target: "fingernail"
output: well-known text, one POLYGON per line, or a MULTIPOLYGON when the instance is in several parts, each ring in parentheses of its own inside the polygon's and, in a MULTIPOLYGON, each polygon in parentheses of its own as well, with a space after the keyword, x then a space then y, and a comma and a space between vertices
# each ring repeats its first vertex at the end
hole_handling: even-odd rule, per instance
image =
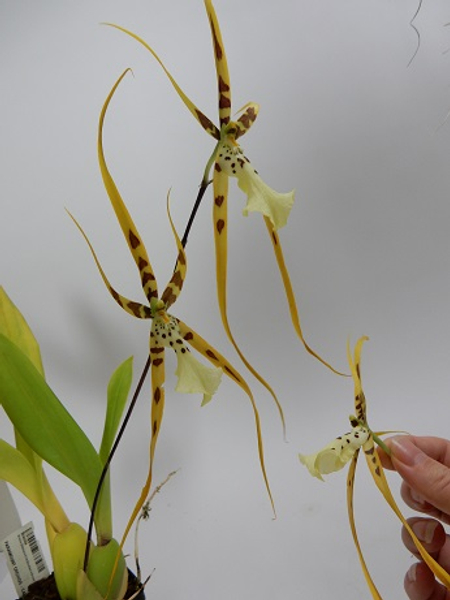
POLYGON ((437 525, 435 521, 422 520, 416 522, 412 525, 412 529, 419 540, 424 543, 429 544, 432 542, 437 525))
POLYGON ((391 448, 394 459, 399 461, 408 466, 412 466, 416 465, 424 460, 426 456, 419 448, 406 437, 394 437, 391 442, 391 448))
POLYGON ((419 510, 426 504, 426 500, 412 488, 410 488, 410 494, 411 498, 416 506, 419 510))
POLYGON ((411 583, 415 583, 417 578, 417 569, 418 563, 414 563, 409 569, 407 572, 406 576, 409 582, 411 583))

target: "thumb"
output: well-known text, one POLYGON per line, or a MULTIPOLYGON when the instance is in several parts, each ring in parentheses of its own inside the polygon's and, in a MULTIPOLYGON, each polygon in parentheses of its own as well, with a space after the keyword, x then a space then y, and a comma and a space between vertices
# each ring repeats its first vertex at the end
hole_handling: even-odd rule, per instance
POLYGON ((450 469, 428 455, 408 436, 393 437, 390 444, 392 453, 391 458, 393 466, 408 486, 430 504, 447 515, 450 514, 450 469))

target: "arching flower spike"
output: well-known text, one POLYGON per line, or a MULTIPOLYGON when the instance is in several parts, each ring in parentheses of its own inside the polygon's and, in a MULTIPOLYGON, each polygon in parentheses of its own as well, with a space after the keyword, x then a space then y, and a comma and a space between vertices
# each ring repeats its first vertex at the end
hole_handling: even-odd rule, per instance
POLYGON ((350 417, 352 428, 351 432, 335 440, 318 453, 306 456, 299 455, 301 461, 315 477, 323 480, 322 475, 340 470, 350 461, 350 465, 347 480, 347 501, 349 521, 354 541, 365 578, 373 598, 377 600, 383 600, 370 574, 363 555, 358 538, 355 524, 353 503, 354 483, 357 462, 361 448, 363 452, 372 477, 377 487, 391 508, 400 520, 411 536, 417 549, 423 560, 427 564, 434 574, 446 587, 450 590, 450 576, 433 558, 425 549, 413 531, 400 510, 392 494, 378 454, 375 447, 376 442, 386 452, 390 453, 386 446, 378 437, 390 432, 373 432, 367 422, 366 401, 361 382, 360 364, 362 345, 369 338, 363 337, 356 344, 353 358, 348 347, 348 359, 354 383, 355 409, 355 416, 350 417))
POLYGON ((179 296, 185 279, 187 266, 185 252, 172 221, 168 207, 168 215, 177 246, 178 256, 173 274, 161 297, 158 296, 157 282, 144 244, 107 167, 104 155, 102 136, 105 115, 110 102, 127 69, 117 81, 106 100, 100 115, 98 138, 98 158, 104 185, 126 240, 139 271, 143 290, 148 304, 132 301, 118 293, 110 283, 102 267, 90 242, 78 223, 74 220, 88 244, 102 278, 112 297, 124 310, 133 316, 142 319, 151 319, 150 344, 152 390, 152 409, 151 413, 152 433, 150 448, 150 465, 147 479, 128 523, 122 540, 123 544, 150 491, 151 486, 155 451, 163 417, 165 400, 165 348, 171 348, 176 354, 177 360, 176 374, 178 378, 176 390, 185 393, 203 393, 203 404, 210 401, 217 389, 223 372, 242 388, 250 399, 254 415, 260 464, 265 484, 273 510, 274 505, 265 468, 262 438, 259 415, 252 393, 244 379, 221 354, 186 324, 167 312, 179 296), (190 348, 195 349, 214 366, 207 367, 198 361, 191 352, 190 348))
MULTIPOLYGON (((256 211, 262 213, 271 240, 284 286, 293 325, 295 330, 308 352, 332 370, 337 372, 310 347, 305 340, 300 323, 295 296, 283 255, 281 244, 277 230, 286 224, 294 199, 294 192, 278 193, 265 184, 243 151, 238 141, 251 127, 258 116, 259 106, 251 101, 241 109, 239 118, 231 121, 231 87, 227 61, 221 33, 214 7, 211 0, 204 0, 211 30, 217 77, 219 128, 191 101, 178 84, 154 50, 141 37, 118 25, 109 24, 134 38, 150 52, 162 68, 185 105, 206 132, 216 140, 216 145, 205 169, 196 204, 194 214, 210 180, 210 172, 213 167, 213 180, 214 200, 213 213, 216 259, 216 270, 218 301, 223 325, 228 337, 246 366, 255 377, 264 385, 274 398, 284 425, 283 411, 275 394, 269 385, 251 365, 238 346, 232 334, 227 315, 227 277, 228 181, 231 176, 237 178, 239 187, 247 196, 247 203, 243 215, 256 211)), ((186 243, 193 216, 192 215, 182 242, 186 243)))

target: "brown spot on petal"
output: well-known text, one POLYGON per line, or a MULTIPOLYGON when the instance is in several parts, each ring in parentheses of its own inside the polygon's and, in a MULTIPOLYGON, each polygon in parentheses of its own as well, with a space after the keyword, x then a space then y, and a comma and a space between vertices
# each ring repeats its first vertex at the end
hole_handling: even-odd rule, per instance
POLYGON ((129 240, 132 248, 135 249, 139 246, 141 242, 140 242, 139 238, 135 235, 133 231, 130 228, 129 233, 129 240))
POLYGON ((158 358, 158 359, 153 360, 153 365, 156 367, 160 366, 164 361, 162 358, 158 358))
POLYGON ((185 255, 184 251, 180 250, 177 259, 178 263, 182 264, 180 265, 185 265, 186 263, 185 255))
POLYGON ((194 337, 193 333, 191 332, 187 332, 185 336, 184 335, 184 340, 188 341, 189 340, 193 339, 194 337))
POLYGON ((213 351, 208 349, 206 352, 207 356, 208 356, 214 360, 218 360, 216 356, 213 351))
POLYGON ((167 306, 171 306, 176 301, 177 297, 176 295, 172 293, 173 294, 163 294, 162 298, 165 303, 167 306))
POLYGON ((204 115, 200 110, 196 109, 195 111, 200 122, 203 128, 212 131, 210 132, 215 132, 216 128, 209 118, 204 115))
POLYGON ((218 40, 214 25, 212 18, 210 18, 210 23, 213 41, 214 47, 214 51, 217 59, 220 60, 223 58, 223 51, 218 40))
POLYGON ((218 163, 216 161, 215 165, 215 169, 217 172, 221 172, 222 170, 222 169, 218 163))
POLYGON ((176 271, 173 275, 171 281, 171 283, 178 287, 179 288, 181 288, 183 281, 180 271, 176 271))
POLYGON ((241 116, 237 121, 242 124, 245 128, 246 129, 248 129, 255 120, 257 116, 257 114, 254 108, 255 107, 249 107, 241 116))
POLYGON ((215 198, 215 204, 219 207, 221 207, 224 201, 224 196, 222 195, 220 195, 215 198))
POLYGON ((216 227, 219 234, 221 234, 225 226, 225 222, 223 219, 219 219, 217 222, 216 227))
POLYGON ((381 476, 380 468, 378 466, 375 470, 375 472, 377 476, 381 476))
POLYGON ((218 85, 220 93, 221 92, 226 92, 230 90, 230 86, 225 82, 221 76, 220 75, 218 85))
POLYGON ((154 401, 157 405, 158 404, 161 398, 161 391, 159 387, 158 386, 155 390, 154 395, 154 401))
POLYGON ((123 303, 122 302, 119 294, 111 287, 109 287, 109 290, 111 294, 118 304, 122 307, 123 307, 123 303))
POLYGON ((148 266, 148 262, 144 259, 145 258, 139 257, 138 266, 139 270, 142 271, 148 266))
POLYGON ((141 318, 142 316, 141 310, 143 307, 141 304, 136 302, 131 301, 127 303, 127 306, 132 312, 136 317, 141 318))
POLYGON ((158 427, 157 421, 155 421, 157 420, 153 421, 153 430, 152 428, 153 435, 156 435, 158 427))
POLYGON ((229 98, 223 94, 220 94, 219 101, 219 108, 223 109, 226 108, 230 108, 231 106, 231 102, 229 98))
POLYGON ((153 274, 147 271, 142 272, 141 281, 144 288, 150 281, 155 281, 155 278, 153 274))
POLYGON ((224 368, 226 371, 228 373, 233 377, 239 382, 241 381, 237 374, 231 369, 227 366, 224 366, 224 368))
POLYGON ((164 347, 159 346, 157 347, 152 347, 150 350, 151 353, 154 354, 159 354, 163 352, 164 352, 164 347))

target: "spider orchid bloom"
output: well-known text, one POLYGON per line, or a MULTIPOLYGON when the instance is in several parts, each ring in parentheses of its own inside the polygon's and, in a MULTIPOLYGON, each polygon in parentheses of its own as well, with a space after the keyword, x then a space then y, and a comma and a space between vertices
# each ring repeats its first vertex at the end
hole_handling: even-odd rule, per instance
POLYGON ((347 502, 349 522, 354 542, 365 578, 373 598, 377 600, 383 600, 370 574, 363 555, 357 534, 354 516, 354 482, 358 458, 362 450, 374 482, 386 501, 402 523, 410 535, 422 559, 445 586, 450 590, 450 575, 434 559, 425 549, 406 520, 395 501, 389 486, 382 464, 375 447, 375 442, 389 454, 389 450, 378 436, 390 433, 386 431, 374 433, 367 424, 366 401, 361 382, 360 365, 361 354, 363 343, 369 338, 363 337, 357 341, 353 358, 348 347, 348 359, 354 383, 355 411, 355 416, 351 417, 352 431, 341 438, 338 438, 317 455, 307 456, 300 455, 300 459, 307 467, 314 476, 321 478, 322 474, 341 469, 347 462, 351 461, 347 478, 347 502), (331 445, 336 448, 330 455, 331 445), (339 453, 340 459, 335 458, 339 453), (349 450, 344 451, 347 445, 349 450))
POLYGON ((323 481, 323 476, 342 469, 353 457, 359 448, 368 440, 369 434, 368 428, 358 424, 355 418, 349 417, 352 427, 351 431, 335 439, 316 454, 306 455, 299 454, 300 462, 305 465, 313 476, 323 481))
MULTIPOLYGON (((247 203, 242 215, 247 216, 249 212, 259 212, 270 221, 274 231, 286 225, 294 200, 294 192, 284 193, 278 193, 265 183, 244 153, 236 138, 245 132, 237 122, 230 121, 223 129, 220 141, 215 152, 215 170, 229 177, 237 178, 238 186, 247 195, 247 203)), ((254 103, 247 109, 251 114, 244 113, 244 122, 250 126, 251 118, 256 119, 256 112, 254 103)), ((221 176, 216 175, 216 179, 221 176)))
POLYGON ((286 224, 294 199, 294 192, 283 194, 274 191, 263 181, 243 151, 238 141, 251 127, 256 119, 259 111, 259 105, 251 101, 239 111, 240 115, 235 121, 231 121, 231 87, 227 60, 219 24, 213 4, 211 0, 204 0, 211 31, 217 76, 219 128, 188 98, 154 50, 139 36, 118 25, 108 24, 132 37, 147 49, 160 65, 184 104, 206 132, 216 140, 215 148, 207 163, 195 205, 182 240, 183 247, 187 242, 188 234, 201 200, 210 181, 210 172, 213 167, 213 190, 214 194, 213 215, 216 259, 216 271, 218 302, 223 325, 227 335, 244 364, 256 378, 271 394, 277 406, 284 427, 284 418, 282 409, 276 395, 270 386, 254 368, 243 354, 232 334, 227 315, 227 248, 228 226, 227 220, 228 182, 230 177, 236 177, 241 190, 247 195, 247 203, 244 209, 244 215, 254 211, 262 213, 276 257, 286 294, 292 322, 295 330, 307 351, 333 371, 340 374, 316 353, 305 341, 302 331, 295 298, 289 274, 285 262, 277 230, 286 224))
POLYGON ((150 491, 156 445, 163 417, 165 400, 165 349, 170 348, 176 353, 177 361, 176 374, 178 378, 176 390, 185 393, 203 393, 203 405, 210 400, 217 389, 223 372, 243 389, 251 401, 255 421, 260 465, 273 511, 274 505, 266 473, 259 415, 252 393, 244 379, 221 354, 185 323, 168 313, 168 309, 175 303, 182 289, 186 274, 187 265, 185 252, 172 221, 168 204, 167 209, 170 224, 177 244, 178 256, 173 274, 161 297, 158 296, 157 282, 144 244, 110 173, 105 160, 103 148, 103 129, 105 116, 110 102, 118 86, 129 69, 127 69, 115 83, 105 102, 100 115, 98 133, 98 155, 100 170, 105 188, 140 275, 141 282, 148 304, 133 301, 119 294, 110 283, 88 238, 78 223, 74 220, 88 244, 101 276, 112 297, 128 314, 141 319, 153 319, 150 334, 150 346, 152 393, 152 408, 151 412, 152 434, 150 445, 150 460, 148 476, 138 501, 129 520, 121 543, 122 547, 133 523, 137 517, 150 491), (196 350, 214 366, 209 368, 200 363, 191 353, 189 346, 196 350))
POLYGON ((166 307, 163 301, 152 298, 150 305, 153 319, 150 336, 155 342, 158 353, 164 348, 173 348, 177 358, 177 367, 175 373, 178 379, 175 391, 182 393, 203 393, 202 406, 210 401, 220 384, 223 371, 217 367, 207 367, 198 361, 192 354, 181 334, 179 323, 176 318, 168 314, 165 309, 166 307))

